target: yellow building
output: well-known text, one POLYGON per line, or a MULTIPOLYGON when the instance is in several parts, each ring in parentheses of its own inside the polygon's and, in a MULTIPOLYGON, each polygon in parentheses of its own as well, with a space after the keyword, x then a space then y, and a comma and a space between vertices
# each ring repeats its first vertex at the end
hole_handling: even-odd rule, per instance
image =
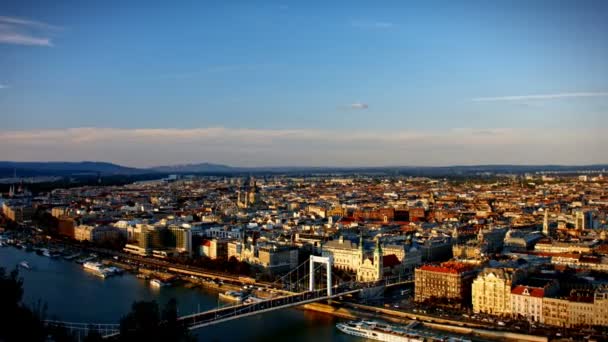
POLYGON ((608 326, 608 291, 597 291, 593 294, 574 295, 567 298, 544 298, 543 303, 543 323, 549 325, 568 328, 589 326, 593 325, 608 326))
POLYGON ((322 247, 322 256, 327 257, 333 257, 333 266, 339 269, 351 272, 357 272, 362 263, 362 260, 364 256, 364 250, 363 241, 361 238, 358 245, 349 240, 345 240, 341 235, 338 240, 327 241, 322 247))
POLYGON ((512 286, 517 283, 518 278, 521 276, 521 271, 511 268, 486 268, 477 276, 472 285, 472 299, 473 311, 476 313, 485 313, 494 315, 505 316, 511 315, 511 294, 512 286))
POLYGON ((362 282, 368 282, 382 280, 384 271, 383 260, 383 253, 380 244, 379 240, 376 240, 376 246, 374 250, 373 257, 373 261, 369 258, 365 258, 360 266, 357 270, 357 281, 362 282))

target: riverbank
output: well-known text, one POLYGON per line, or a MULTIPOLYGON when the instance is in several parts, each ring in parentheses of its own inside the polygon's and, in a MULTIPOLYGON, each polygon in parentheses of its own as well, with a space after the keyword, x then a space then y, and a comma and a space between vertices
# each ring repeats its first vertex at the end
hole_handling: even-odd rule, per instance
MULTIPOLYGON (((353 320, 364 319, 378 319, 389 322, 404 325, 411 323, 413 319, 411 315, 400 311, 384 308, 367 306, 338 302, 334 301, 332 304, 322 303, 316 303, 306 304, 301 307, 303 309, 326 314, 345 319, 353 320)), ((442 331, 449 334, 455 334, 477 340, 507 341, 542 342, 549 342, 548 338, 544 336, 539 336, 502 331, 495 331, 486 329, 478 328, 463 327, 451 324, 426 322, 422 321, 422 326, 430 330, 438 331, 442 331)))
MULTIPOLYGON (((218 292, 201 287, 190 289, 181 285, 157 288, 129 273, 119 276, 102 279, 88 272, 83 271, 82 266, 61 258, 53 259, 20 249, 7 247, 0 249, 0 266, 10 271, 24 259, 32 265, 32 270, 20 269, 20 275, 24 280, 24 303, 33 307, 39 302, 48 306, 46 319, 86 323, 118 323, 121 317, 130 311, 133 301, 154 300, 163 305, 171 298, 177 299, 179 316, 213 309, 226 304, 218 300, 218 292)), ((358 339, 344 334, 337 330, 335 325, 339 320, 333 316, 306 310, 287 309, 239 319, 226 324, 220 324, 193 331, 199 341, 259 341, 288 340, 292 342, 326 341, 349 342, 358 342, 358 339)))

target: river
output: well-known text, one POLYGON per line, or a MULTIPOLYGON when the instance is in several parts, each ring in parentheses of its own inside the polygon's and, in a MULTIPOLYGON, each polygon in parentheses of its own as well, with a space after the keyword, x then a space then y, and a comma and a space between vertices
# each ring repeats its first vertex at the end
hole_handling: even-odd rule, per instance
MULTIPOLYGON (((28 261, 32 267, 31 271, 20 268, 20 274, 24 280, 24 302, 31 306, 40 300, 48 306, 47 317, 71 322, 118 323, 119 319, 129 311, 132 303, 138 300, 154 300, 163 304, 173 297, 178 300, 178 310, 180 315, 211 309, 217 306, 217 294, 199 289, 190 289, 179 287, 152 288, 144 281, 130 274, 102 279, 83 270, 81 266, 74 262, 40 256, 34 253, 11 247, 2 247, 0 251, 0 266, 10 271, 22 260, 28 261)), ((231 321, 193 331, 200 341, 317 341, 361 341, 362 339, 346 335, 338 331, 334 326, 338 319, 332 316, 295 309, 286 309, 231 321)))

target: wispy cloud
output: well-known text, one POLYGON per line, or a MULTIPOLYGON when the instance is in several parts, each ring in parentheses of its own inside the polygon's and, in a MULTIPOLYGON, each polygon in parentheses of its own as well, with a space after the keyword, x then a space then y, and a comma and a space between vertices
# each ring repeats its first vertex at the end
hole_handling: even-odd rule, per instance
POLYGON ((368 104, 364 103, 360 103, 358 102, 356 103, 352 103, 349 107, 352 109, 356 109, 360 110, 367 109, 369 108, 368 104))
POLYGON ((0 84, 0 89, 4 89, 9 87, 8 86, 4 84, 0 84))
POLYGON ((477 102, 502 101, 509 101, 532 100, 557 99, 567 98, 588 97, 599 97, 608 96, 608 92, 573 92, 571 93, 565 93, 545 94, 523 95, 509 96, 487 97, 480 97, 471 99, 472 101, 477 102))
POLYGON ((51 35, 62 28, 39 21, 13 17, 0 16, 0 43, 20 45, 37 46, 44 46, 48 47, 53 46, 51 35))
POLYGON ((390 22, 382 21, 352 21, 350 25, 357 28, 368 29, 389 29, 395 26, 394 25, 394 24, 390 22))

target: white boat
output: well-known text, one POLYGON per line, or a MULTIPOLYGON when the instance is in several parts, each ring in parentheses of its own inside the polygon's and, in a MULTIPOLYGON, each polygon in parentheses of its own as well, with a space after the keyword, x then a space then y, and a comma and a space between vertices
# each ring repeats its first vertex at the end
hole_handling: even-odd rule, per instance
POLYGON ((83 267, 88 270, 100 272, 102 271, 102 264, 97 262, 85 262, 84 264, 83 262, 83 267))
POLYGON ((20 267, 27 269, 31 269, 31 268, 30 264, 26 261, 21 261, 19 264, 20 267))
POLYGON ((242 292, 234 291, 227 291, 224 293, 219 293, 219 298, 225 300, 237 302, 241 302, 243 301, 245 296, 242 292))
POLYGON ((252 296, 250 296, 242 302, 244 303, 242 304, 253 304, 258 303, 264 301, 264 299, 252 296))
POLYGON ((453 338, 445 336, 441 336, 428 332, 398 327, 373 321, 364 321, 356 322, 352 321, 345 323, 339 323, 335 325, 339 330, 347 334, 373 340, 391 342, 415 342, 438 341, 466 341, 465 339, 453 338))
POLYGON ((161 287, 167 286, 167 283, 165 283, 158 279, 151 279, 149 283, 151 286, 160 288, 161 287))
POLYGON ((82 265, 84 269, 91 272, 96 275, 104 279, 112 275, 113 273, 107 270, 101 263, 97 262, 86 262, 82 265))

